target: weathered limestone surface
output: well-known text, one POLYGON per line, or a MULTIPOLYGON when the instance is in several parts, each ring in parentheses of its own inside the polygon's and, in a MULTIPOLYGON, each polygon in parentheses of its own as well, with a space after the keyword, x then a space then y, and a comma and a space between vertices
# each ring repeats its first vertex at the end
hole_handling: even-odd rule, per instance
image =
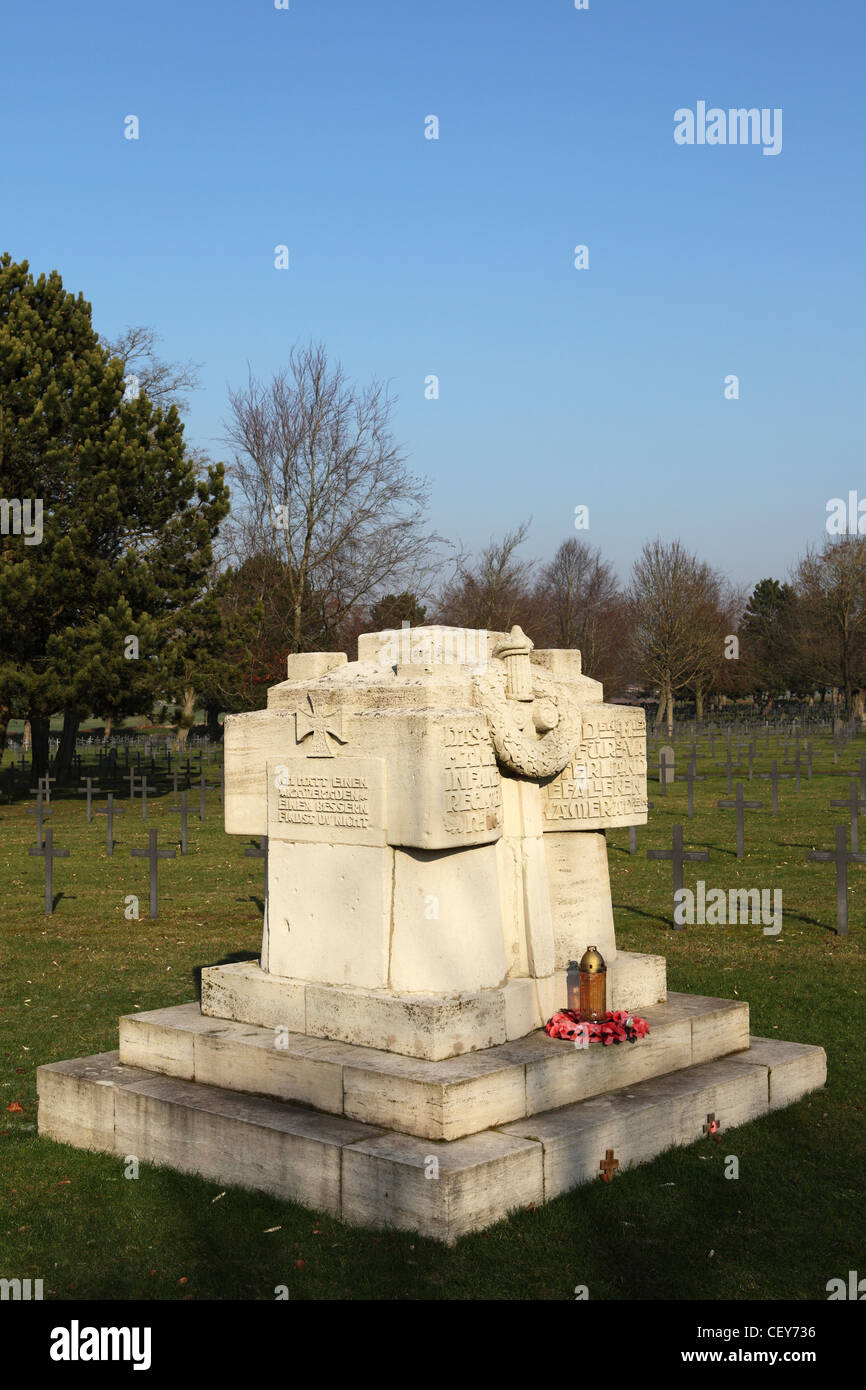
MULTIPOLYGON (((267 974, 253 961, 204 969, 202 977, 202 1013, 210 1017, 286 1029, 431 1060, 461 1055, 518 1038, 536 1029, 567 1002, 565 970, 541 978, 513 977, 498 987, 460 995, 407 994, 401 995, 349 986, 324 986, 267 974)), ((621 951, 608 972, 609 1007, 642 1011, 666 998, 665 958, 621 951)))
POLYGON ((299 1102, 387 1128, 437 1140, 452 1140, 487 1128, 564 1105, 730 1053, 748 1045, 748 1004, 706 999, 699 1011, 690 996, 672 994, 667 1002, 644 1010, 651 1033, 638 1043, 580 1049, 536 1031, 517 1040, 458 1057, 433 1062, 271 1028, 201 1018, 195 1004, 128 1016, 120 1022, 120 1061, 208 1084, 299 1102))
POLYGON ((432 627, 362 636, 357 663, 331 652, 290 656, 286 680, 269 692, 268 710, 231 717, 226 723, 226 828, 230 833, 267 835, 268 885, 261 964, 249 961, 203 970, 201 1009, 196 1004, 129 1015, 120 1023, 120 1052, 43 1066, 38 1073, 40 1133, 95 1151, 124 1155, 296 1200, 349 1221, 421 1231, 446 1242, 596 1177, 606 1150, 613 1148, 621 1170, 699 1137, 711 1111, 725 1131, 824 1084, 827 1061, 821 1048, 750 1037, 747 1004, 667 992, 663 958, 616 950, 604 829, 646 820, 645 721, 641 710, 603 704, 600 685, 582 675, 579 652, 536 651, 518 627, 501 634, 432 627), (546 1036, 541 1025, 566 1003, 566 966, 594 943, 607 959, 607 1007, 645 1014, 651 1034, 633 1045, 581 1048, 546 1036))
POLYGON ((766 1067, 768 1072, 769 1106, 771 1110, 782 1108, 792 1103, 805 1093, 824 1086, 827 1075, 826 1052, 822 1047, 754 1037, 749 1037, 749 1050, 739 1053, 732 1059, 745 1066, 766 1067))
POLYGON ((344 1150, 343 1219, 351 1223, 414 1230, 452 1245, 466 1232, 483 1228, 515 1209, 544 1201, 542 1153, 540 1145, 490 1130, 443 1146, 407 1135, 390 1134, 356 1144, 344 1150))
MULTIPOLYGON (((585 1181, 596 1180, 606 1151, 612 1148, 623 1172, 673 1146, 701 1139, 707 1115, 714 1112, 723 1133, 774 1108, 773 1092, 788 1103, 824 1083, 824 1049, 757 1038, 751 1050, 683 1069, 448 1142, 394 1132, 283 1102, 123 1066, 115 1053, 39 1067, 39 1132, 61 1142, 168 1165, 220 1183, 251 1187, 331 1213, 351 1223, 415 1230, 448 1243, 506 1216, 511 1210, 550 1199, 585 1181)), ((195 1033, 195 1048, 210 1049, 220 1040, 217 1033, 195 1033)))
MULTIPOLYGON (((225 733, 227 831, 268 834, 268 899, 262 955, 265 972, 292 982, 357 991, 352 996, 305 994, 304 1027, 308 1032, 437 1057, 478 1049, 537 1028, 565 1000, 557 976, 594 943, 613 967, 617 956, 603 827, 645 820, 645 722, 641 709, 603 704, 600 684, 582 676, 579 652, 536 651, 518 627, 507 633, 428 627, 362 636, 357 663, 323 653, 289 658, 286 681, 270 691, 268 710, 228 718, 225 733), (439 995, 441 1007, 434 1017, 422 1008, 421 1042, 411 1024, 418 996, 431 1002, 439 995), (524 985, 493 1002, 483 996, 516 981, 536 981, 535 992, 524 985)), ((203 1007, 216 1008, 218 994, 211 990, 203 1007)))

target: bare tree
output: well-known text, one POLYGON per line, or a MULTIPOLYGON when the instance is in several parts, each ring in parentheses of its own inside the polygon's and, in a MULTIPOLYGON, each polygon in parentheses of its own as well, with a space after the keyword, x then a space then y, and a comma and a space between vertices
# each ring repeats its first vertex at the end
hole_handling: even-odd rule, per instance
POLYGON ((166 409, 174 404, 182 414, 189 408, 187 393, 200 388, 199 365, 189 361, 185 364, 168 362, 157 356, 156 348, 161 339, 154 329, 144 326, 127 327, 116 339, 100 338, 101 346, 123 362, 127 378, 135 378, 138 388, 156 404, 166 409))
POLYGON ((601 558, 601 552, 575 536, 560 545, 552 561, 542 568, 535 593, 542 615, 539 641, 544 640, 557 647, 580 649, 582 656, 582 668, 586 674, 600 679, 611 678, 613 647, 619 636, 614 618, 619 594, 618 583, 612 566, 601 558))
POLYGON ((229 391, 231 414, 226 430, 236 458, 230 473, 239 502, 231 526, 234 555, 241 563, 261 554, 279 559, 291 609, 290 651, 304 651, 311 609, 316 614, 316 631, 324 624, 338 632, 358 607, 397 587, 425 593, 441 539, 424 528, 430 486, 407 470, 404 456, 390 429, 393 401, 378 381, 358 389, 347 380, 339 363, 330 366, 324 345, 293 348, 288 366, 265 383, 250 376, 246 388, 229 391))
POLYGON ((530 522, 526 521, 508 531, 499 541, 493 537, 474 562, 462 552, 456 563, 456 572, 443 591, 438 604, 440 621, 451 625, 506 632, 517 622, 530 629, 536 605, 532 593, 534 563, 521 557, 516 553, 528 534, 530 522))
POLYGON ((723 655, 724 622, 719 609, 724 582, 708 567, 686 551, 679 541, 666 545, 658 539, 645 545, 634 566, 628 593, 631 651, 638 676, 659 688, 656 728, 664 722, 671 733, 675 693, 685 688, 705 690, 709 676, 723 655))
POLYGON ((855 686, 858 692, 857 706, 863 708, 862 688, 866 683, 866 539, 853 535, 827 539, 821 551, 809 550, 797 566, 794 577, 795 588, 801 602, 801 614, 812 674, 842 688, 849 715, 854 709, 855 686))

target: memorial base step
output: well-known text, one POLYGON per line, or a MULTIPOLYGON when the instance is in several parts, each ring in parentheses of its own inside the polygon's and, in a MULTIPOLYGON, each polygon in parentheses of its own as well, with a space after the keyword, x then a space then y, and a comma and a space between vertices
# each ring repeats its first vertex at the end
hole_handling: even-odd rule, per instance
MULTIPOLYGON (((443 1060, 521 1038, 542 1027, 546 1020, 567 1002, 566 971, 540 978, 514 977, 501 986, 463 995, 403 995, 346 985, 328 985, 287 978, 263 971, 258 963, 247 961, 206 968, 202 973, 201 1011, 208 1016, 266 1027, 284 1027, 290 1032, 331 1039, 426 1060, 443 1060)), ((666 958, 634 952, 618 952, 608 967, 607 1008, 639 1012, 666 999, 666 958)))
POLYGON ((219 1184, 254 1189, 303 1204, 354 1225, 409 1230, 451 1244, 466 1233, 485 1228, 519 1208, 538 1205, 597 1177, 608 1150, 613 1150, 620 1174, 671 1147, 701 1140, 711 1113, 725 1135, 738 1125, 787 1104, 824 1084, 827 1060, 822 1048, 752 1037, 750 1048, 448 1142, 397 1132, 303 1106, 124 1065, 116 1052, 39 1067, 39 1131, 46 1137, 83 1148, 174 1168, 219 1184))
POLYGON ((266 1028, 203 1016, 195 1003, 121 1018, 119 1056, 121 1063, 187 1080, 301 1104, 423 1138, 449 1141, 747 1048, 749 1036, 748 1003, 671 993, 666 1003, 642 1010, 651 1028, 648 1036, 634 1043, 578 1048, 566 1041, 552 1039, 541 1029, 521 1039, 441 1061, 430 1061, 286 1031, 281 1026, 266 1028))

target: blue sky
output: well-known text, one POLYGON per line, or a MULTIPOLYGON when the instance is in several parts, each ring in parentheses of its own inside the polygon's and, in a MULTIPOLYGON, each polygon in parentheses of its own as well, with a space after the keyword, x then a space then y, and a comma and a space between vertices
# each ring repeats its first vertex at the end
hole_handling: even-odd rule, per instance
POLYGON ((227 386, 278 369, 295 341, 322 340, 354 379, 387 378, 398 401, 392 420, 414 469, 432 479, 432 524, 473 547, 532 515, 528 553, 544 557, 572 534, 598 545, 624 578, 646 538, 677 538, 742 584, 785 573, 807 544, 823 541, 826 500, 866 486, 864 467, 864 166, 866 7, 836 0, 739 0, 720 6, 600 0, 577 12, 571 0, 366 0, 293 0, 287 12, 267 0, 93 0, 80 6, 4 0, 3 189, 1 246, 39 271, 54 268, 92 303, 96 328, 110 336, 129 323, 156 327, 165 357, 200 361, 204 385, 189 412, 188 438, 220 457, 227 386), (711 106, 783 108, 783 151, 772 158, 754 146, 676 146, 673 112, 702 100, 711 106), (575 505, 590 506, 590 530, 574 532, 575 505), (275 245, 290 246, 290 270, 274 270, 275 245), (140 117, 140 140, 123 139, 126 115, 140 117), (589 270, 573 268, 574 245, 589 246, 589 270), (740 400, 724 399, 727 374, 740 377, 740 400), (439 141, 424 139, 425 116, 440 119, 439 141), (439 400, 424 399, 427 374, 439 376, 439 400))

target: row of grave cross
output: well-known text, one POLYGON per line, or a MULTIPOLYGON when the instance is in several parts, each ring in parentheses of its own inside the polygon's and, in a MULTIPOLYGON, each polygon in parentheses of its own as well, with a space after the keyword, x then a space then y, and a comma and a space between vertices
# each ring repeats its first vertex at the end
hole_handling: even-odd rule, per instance
MULTIPOLYGON (((148 859, 149 865, 149 915, 152 919, 158 916, 158 865, 160 860, 176 858, 176 850, 160 849, 158 845, 158 830, 151 828, 148 833, 148 849, 132 848, 130 852, 131 857, 148 859)), ((69 857, 71 851, 53 845, 53 830, 49 826, 45 832, 44 843, 28 848, 29 856, 43 858, 45 867, 45 915, 52 915, 54 910, 53 864, 55 859, 69 857)), ((264 859, 265 879, 265 898, 267 902, 267 836, 262 836, 260 847, 245 849, 245 857, 264 859)), ((111 822, 111 806, 107 813, 111 822)))
MULTIPOLYGON (((833 863, 835 867, 837 906, 837 935, 848 936, 848 863, 866 863, 866 853, 859 853, 855 839, 850 850, 847 845, 848 827, 838 824, 835 828, 835 850, 814 850, 807 853, 807 861, 833 863)), ((647 850, 646 859, 671 861, 672 867, 674 907, 678 902, 677 895, 683 888, 683 866, 686 861, 709 861, 709 850, 686 850, 683 846, 683 827, 678 824, 672 827, 672 850, 647 850)), ((738 814, 738 858, 742 858, 742 816, 744 808, 751 804, 742 800, 742 784, 738 784, 739 801, 716 804, 735 806, 738 814)), ((850 799, 840 804, 851 807, 853 827, 856 810, 866 810, 866 802, 858 799, 858 786, 856 780, 852 785, 850 799)), ((684 930, 684 924, 678 922, 674 911, 674 930, 684 930)))

